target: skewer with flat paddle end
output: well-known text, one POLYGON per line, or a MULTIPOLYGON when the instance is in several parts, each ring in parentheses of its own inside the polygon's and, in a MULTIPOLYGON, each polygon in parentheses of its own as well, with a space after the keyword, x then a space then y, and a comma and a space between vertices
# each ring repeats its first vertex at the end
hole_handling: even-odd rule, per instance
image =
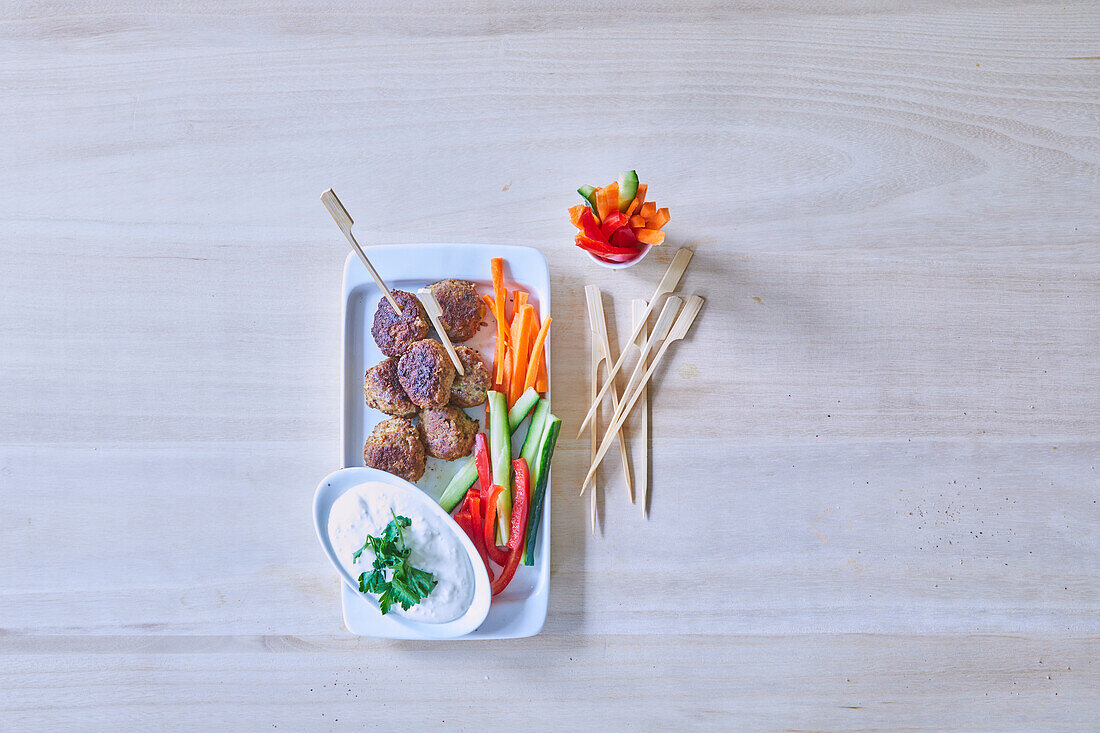
MULTIPOLYGON (((646 320, 654 309, 660 297, 674 292, 693 254, 689 248, 681 248, 677 252, 649 301, 644 314, 646 320)), ((640 324, 633 329, 626 343, 628 348, 624 348, 615 364, 609 371, 606 382, 594 400, 581 424, 577 434, 578 439, 582 433, 584 429, 598 410, 600 403, 622 366, 626 356, 634 348, 634 343, 641 329, 640 324)))
MULTIPOLYGON (((595 399, 599 389, 600 366, 603 361, 596 339, 592 337, 590 353, 591 385, 590 399, 595 399)), ((599 493, 599 483, 593 479, 590 496, 590 516, 591 530, 594 537, 596 533, 597 507, 597 497, 599 493)), ((599 440, 598 429, 599 419, 594 419, 589 426, 590 436, 590 462, 595 460, 599 440)), ((588 303, 588 314, 591 323, 592 317, 591 303, 588 303)))
POLYGON ((397 315, 401 315, 402 310, 388 287, 370 262, 362 248, 355 239, 351 231, 353 221, 350 215, 336 196, 331 188, 321 195, 322 202, 347 239, 353 250, 358 256, 394 310, 397 315))
POLYGON ((673 343, 684 338, 698 314, 703 304, 703 299, 698 296, 692 296, 682 310, 670 332, 634 391, 625 397, 610 424, 602 441, 595 460, 589 470, 582 485, 582 492, 587 485, 610 446, 613 437, 628 416, 632 407, 637 401, 642 391, 671 345, 673 343))
POLYGON ((440 338, 459 375, 465 375, 464 369, 452 343, 441 321, 442 311, 433 293, 428 287, 418 289, 417 295, 440 338))
MULTIPOLYGON (((643 386, 637 432, 632 443, 635 446, 632 453, 638 462, 634 472, 635 484, 642 508, 643 518, 647 515, 646 507, 648 495, 648 398, 647 389, 643 386)), ((636 327, 641 319, 642 328, 635 343, 641 350, 648 340, 648 331, 646 321, 643 317, 647 303, 639 299, 634 299, 632 303, 633 320, 632 325, 636 327)), ((642 350, 638 364, 645 366, 648 354, 642 350)), ((629 383, 628 390, 624 394, 629 393, 629 383)))
MULTIPOLYGON (((646 360, 655 346, 666 338, 674 323, 677 314, 683 301, 679 296, 669 296, 666 300, 652 332, 640 349, 640 358, 625 392, 624 397, 630 393, 644 371, 646 360)), ((597 446, 593 445, 592 461, 596 461, 597 446)), ((618 414, 620 404, 615 404, 613 412, 613 416, 618 414)), ((593 438, 595 435, 597 422, 592 422, 592 428, 593 438)), ((581 496, 584 492, 586 487, 582 486, 581 496)))
MULTIPOLYGON (((588 285, 585 289, 586 298, 589 312, 589 320, 595 345, 599 348, 601 359, 606 368, 610 368, 611 360, 611 353, 601 292, 597 285, 588 285)), ((620 431, 618 439, 625 480, 629 498, 633 503, 634 499, 629 459, 624 438, 620 431)), ((610 393, 612 401, 613 410, 617 410, 619 406, 619 400, 617 390, 612 386, 610 393)))
POLYGON ((647 341, 640 346, 641 355, 630 376, 623 394, 626 395, 632 393, 644 374, 648 365, 646 361, 649 355, 658 344, 666 339, 675 322, 678 311, 684 300, 676 296, 670 296, 666 301, 651 335, 647 341))

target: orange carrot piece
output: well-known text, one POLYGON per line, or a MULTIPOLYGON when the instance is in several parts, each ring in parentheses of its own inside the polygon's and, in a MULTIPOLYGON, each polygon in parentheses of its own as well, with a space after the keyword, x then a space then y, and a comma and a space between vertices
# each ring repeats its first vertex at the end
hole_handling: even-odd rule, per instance
POLYGON ((518 349, 519 339, 519 333, 522 321, 521 314, 522 309, 515 309, 511 321, 509 328, 509 348, 514 351, 518 349))
POLYGON ((516 290, 514 296, 515 300, 513 316, 513 321, 516 314, 522 312, 523 306, 527 304, 528 294, 526 291, 516 290))
MULTIPOLYGON (((538 371, 535 386, 536 391, 540 393, 545 393, 548 389, 548 378, 545 355, 545 351, 542 357, 538 364, 538 371)), ((541 328, 537 310, 533 318, 533 329, 536 335, 541 328)))
POLYGON ((645 201, 645 196, 647 189, 647 184, 639 184, 637 194, 625 213, 625 216, 629 219, 645 201))
POLYGON ((583 226, 581 222, 581 215, 586 206, 582 205, 579 205, 569 208, 570 218, 573 225, 579 230, 583 231, 583 226))
POLYGON ((646 222, 645 218, 640 215, 636 214, 629 218, 629 224, 632 229, 640 229, 646 227, 646 222))
POLYGON ((523 387, 521 394, 529 388, 535 387, 537 383, 537 378, 540 366, 544 361, 544 347, 549 328, 553 318, 548 317, 539 330, 531 349, 531 356, 527 368, 523 387))
POLYGON ((494 385, 499 386, 504 385, 505 375, 505 358, 508 337, 507 326, 504 315, 504 300, 505 296, 503 286, 503 258, 492 258, 491 263, 492 282, 494 293, 495 314, 497 322, 497 340, 494 363, 495 371, 494 385))
POLYGON ((496 310, 495 306, 495 302, 492 296, 488 294, 483 294, 482 298, 486 305, 489 313, 491 313, 495 316, 496 310))
POLYGON ((653 216, 647 218, 647 228, 657 230, 661 229, 670 219, 669 210, 666 208, 658 209, 653 216))
POLYGON ((512 352, 511 348, 506 348, 501 364, 504 377, 494 385, 496 390, 506 395, 506 400, 509 393, 509 381, 512 370, 512 352))
POLYGON ((656 204, 653 202, 644 202, 639 209, 639 214, 643 217, 647 219, 656 213, 656 204))
MULTIPOLYGON (((533 324, 534 306, 527 305, 522 309, 520 317, 514 320, 519 322, 518 334, 514 342, 514 358, 512 366, 512 377, 509 385, 510 389, 510 395, 509 406, 511 407, 522 394, 528 362, 528 355, 533 335, 533 324)), ((515 326, 512 327, 515 333, 515 326)))
POLYGON ((545 394, 548 390, 549 386, 545 355, 545 352, 540 362, 535 388, 540 394, 545 394))
POLYGON ((666 235, 660 231, 652 229, 638 229, 634 233, 640 243, 654 245, 659 245, 663 243, 666 235))
POLYGON ((597 197, 597 208, 601 222, 605 220, 611 213, 618 211, 618 182, 609 185, 599 190, 597 197))

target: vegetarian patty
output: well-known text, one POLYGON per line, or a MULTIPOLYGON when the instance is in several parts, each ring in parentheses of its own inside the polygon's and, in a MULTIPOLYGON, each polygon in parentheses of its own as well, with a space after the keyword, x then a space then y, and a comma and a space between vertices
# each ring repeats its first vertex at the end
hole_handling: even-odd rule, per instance
POLYGON ((417 429, 410 420, 402 417, 392 417, 377 424, 364 445, 364 460, 366 465, 398 476, 412 482, 419 480, 424 474, 426 462, 425 449, 417 429))
POLYGON ((398 364, 398 378, 401 386, 412 402, 422 408, 433 408, 442 407, 448 403, 452 384, 456 373, 453 364, 441 343, 433 339, 424 339, 411 344, 405 354, 400 357, 398 364))
POLYGON ((413 293, 393 289, 391 293, 401 308, 401 315, 397 315, 387 299, 382 297, 377 307, 371 332, 376 343, 384 355, 392 357, 402 355, 412 343, 424 338, 429 333, 429 323, 423 307, 413 293))
POLYGON ((439 409, 428 409, 421 411, 421 420, 419 424, 419 430, 428 454, 446 460, 454 460, 470 455, 473 449, 475 436, 480 426, 479 421, 471 418, 461 409, 451 406, 447 406, 439 409))
POLYGON ((404 391, 399 382, 397 370, 398 358, 389 357, 365 372, 364 387, 365 400, 368 406, 393 416, 411 416, 416 414, 417 408, 404 391))
POLYGON ((476 291, 473 283, 465 280, 449 279, 428 286, 439 304, 442 314, 440 319, 448 336, 452 342, 465 342, 476 334, 486 313, 486 305, 476 291))
POLYGON ((481 356, 476 350, 466 346, 458 345, 455 349, 463 366, 466 375, 456 375, 451 387, 450 396, 451 404, 461 407, 472 407, 485 403, 487 396, 487 390, 491 384, 491 377, 481 356))

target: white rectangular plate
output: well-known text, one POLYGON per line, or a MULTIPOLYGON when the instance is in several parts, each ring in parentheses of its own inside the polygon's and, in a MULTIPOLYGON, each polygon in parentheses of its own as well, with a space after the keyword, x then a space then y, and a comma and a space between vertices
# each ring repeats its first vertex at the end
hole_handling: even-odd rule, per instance
MULTIPOLYGON (((375 246, 365 250, 373 265, 390 287, 415 293, 419 288, 451 277, 475 282, 480 293, 491 292, 490 259, 497 256, 505 260, 505 288, 526 290, 543 320, 550 314, 549 274, 546 259, 538 249, 497 245, 428 244, 375 246)), ((344 268, 342 458, 344 467, 364 466, 363 445, 375 425, 387 416, 366 406, 363 393, 364 372, 384 358, 370 333, 377 304, 383 295, 354 253, 348 257, 344 268)), ((507 589, 494 599, 486 621, 464 639, 520 638, 537 634, 543 626, 548 608, 550 540, 550 494, 547 490, 534 566, 521 565, 507 589)), ((344 620, 348 630, 357 635, 385 638, 417 638, 369 605, 358 593, 340 583, 344 620)), ((425 476, 416 484, 436 499, 464 460, 450 462, 429 458, 425 476)), ((479 351, 491 366, 495 341, 495 321, 488 315, 485 326, 466 344, 479 351)), ((486 430, 484 406, 466 410, 486 430)), ((518 454, 527 430, 521 427, 513 438, 513 454, 518 454)), ((547 345, 548 374, 550 349, 547 345)))

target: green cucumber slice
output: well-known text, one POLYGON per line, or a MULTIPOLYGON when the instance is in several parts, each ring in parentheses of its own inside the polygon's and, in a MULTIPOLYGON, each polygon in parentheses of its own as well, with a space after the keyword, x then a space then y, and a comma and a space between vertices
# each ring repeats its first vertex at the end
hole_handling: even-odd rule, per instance
POLYGON ((550 463, 556 446, 556 442, 561 426, 561 420, 551 414, 546 419, 546 424, 540 444, 537 461, 532 478, 534 489, 531 499, 531 506, 529 512, 524 565, 533 565, 535 546, 541 521, 550 471, 550 463))
POLYGON ((538 448, 544 432, 546 417, 549 413, 549 401, 545 399, 540 399, 533 415, 521 452, 520 456, 527 461, 531 480, 531 486, 534 487, 534 471, 538 448))
POLYGON ((508 413, 509 429, 511 433, 515 433, 518 427, 526 417, 533 407, 539 402, 539 393, 532 387, 526 390, 516 402, 508 413))
POLYGON ((632 170, 620 174, 618 183, 619 189, 619 193, 618 208, 620 212, 625 212, 638 193, 639 179, 636 171, 632 170))
POLYGON ((488 391, 488 403, 490 427, 489 437, 492 478, 494 484, 504 487, 497 504, 498 532, 507 539, 510 529, 512 501, 511 479, 512 475, 511 456, 511 436, 509 425, 507 404, 503 393, 492 390, 488 391))
POLYGON ((595 194, 595 188, 588 185, 579 187, 578 192, 586 201, 593 213, 597 213, 595 194))

